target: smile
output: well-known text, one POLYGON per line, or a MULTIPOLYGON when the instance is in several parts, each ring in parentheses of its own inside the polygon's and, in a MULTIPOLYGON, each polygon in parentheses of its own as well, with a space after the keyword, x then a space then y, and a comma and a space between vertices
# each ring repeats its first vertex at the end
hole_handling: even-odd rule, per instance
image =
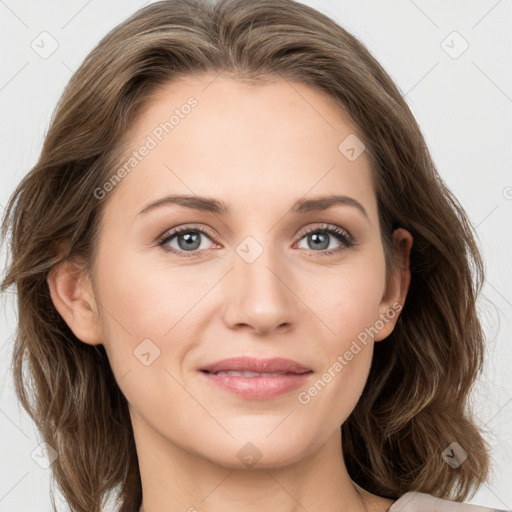
POLYGON ((313 372, 313 370, 292 360, 281 358, 258 359, 251 357, 232 357, 200 368, 200 373, 208 382, 216 388, 235 395, 240 398, 251 400, 266 400, 278 397, 295 390, 303 385, 313 372))

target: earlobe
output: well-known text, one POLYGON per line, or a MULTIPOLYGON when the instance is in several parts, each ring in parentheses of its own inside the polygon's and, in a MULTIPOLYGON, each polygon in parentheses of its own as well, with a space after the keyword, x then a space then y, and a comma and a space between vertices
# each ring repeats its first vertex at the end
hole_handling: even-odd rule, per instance
POLYGON ((51 269, 47 279, 51 298, 55 307, 77 338, 90 345, 97 345, 103 342, 99 327, 96 304, 89 280, 79 268, 71 262, 67 261, 51 269))
POLYGON ((411 279, 410 270, 410 254, 413 243, 413 238, 410 232, 402 228, 398 228, 393 233, 393 242, 396 258, 400 266, 397 268, 393 269, 393 274, 388 281, 379 309, 380 317, 385 319, 384 326, 375 338, 375 341, 381 341, 391 334, 397 322, 400 312, 404 305, 408 291, 411 279))

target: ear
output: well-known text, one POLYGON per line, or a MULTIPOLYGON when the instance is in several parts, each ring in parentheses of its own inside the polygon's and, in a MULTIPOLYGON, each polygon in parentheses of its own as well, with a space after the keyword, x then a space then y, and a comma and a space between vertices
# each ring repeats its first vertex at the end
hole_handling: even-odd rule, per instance
POLYGON ((89 278, 85 274, 80 267, 71 261, 65 261, 51 270, 47 279, 52 300, 57 310, 78 339, 90 345, 97 345, 103 342, 98 320, 97 306, 92 285, 89 278))
POLYGON ((390 335, 395 326, 406 299, 410 283, 410 253, 413 243, 413 238, 410 232, 402 228, 398 228, 393 233, 393 242, 396 258, 400 265, 400 268, 394 268, 391 275, 388 280, 386 286, 379 308, 381 322, 384 326, 375 337, 373 341, 381 341, 390 335))

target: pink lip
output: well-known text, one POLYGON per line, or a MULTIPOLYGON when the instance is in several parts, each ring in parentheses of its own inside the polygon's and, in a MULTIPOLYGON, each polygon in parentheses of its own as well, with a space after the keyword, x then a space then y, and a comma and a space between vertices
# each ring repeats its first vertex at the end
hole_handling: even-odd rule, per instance
POLYGON ((292 391, 302 386, 312 372, 312 370, 292 360, 280 358, 260 359, 249 357, 225 359, 204 367, 200 369, 203 375, 213 384, 225 390, 247 399, 270 399, 292 391), (231 371, 265 373, 281 373, 281 375, 267 376, 256 376, 250 377, 225 374, 217 375, 213 372, 224 372, 231 371))

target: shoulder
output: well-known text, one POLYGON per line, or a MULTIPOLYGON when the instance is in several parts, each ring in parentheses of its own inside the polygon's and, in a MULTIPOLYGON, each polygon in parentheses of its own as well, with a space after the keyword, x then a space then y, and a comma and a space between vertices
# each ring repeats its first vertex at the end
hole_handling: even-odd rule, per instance
POLYGON ((502 509, 494 509, 447 500, 436 497, 429 494, 411 491, 405 494, 395 502, 388 510, 388 512, 474 512, 508 512, 502 509))

